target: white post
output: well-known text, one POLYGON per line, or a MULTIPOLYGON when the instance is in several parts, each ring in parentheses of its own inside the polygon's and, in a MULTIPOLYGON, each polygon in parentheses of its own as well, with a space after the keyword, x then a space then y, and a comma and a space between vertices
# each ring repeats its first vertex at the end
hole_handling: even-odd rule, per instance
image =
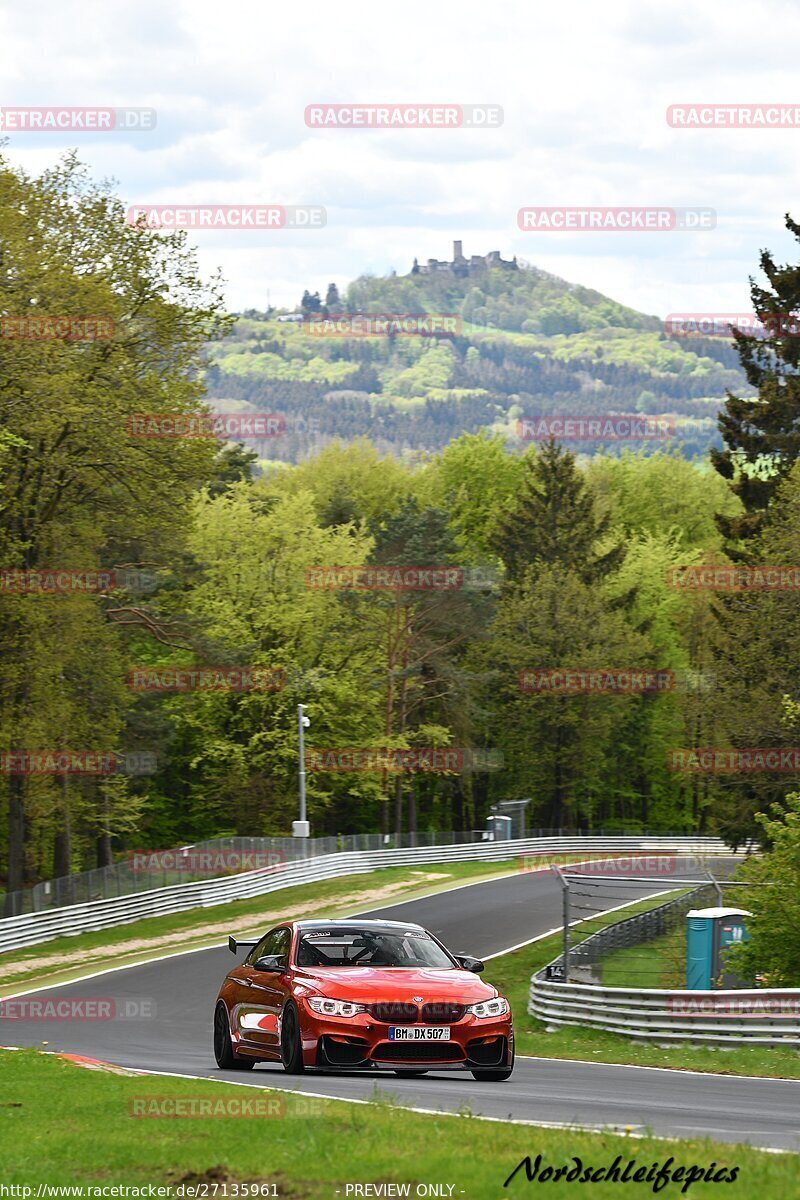
POLYGON ((294 837, 308 837, 310 832, 309 823, 306 818, 306 777, 304 755, 304 728, 310 726, 310 720, 304 714, 307 706, 298 703, 298 729, 299 751, 299 789, 300 797, 299 820, 293 823, 292 832, 294 837))

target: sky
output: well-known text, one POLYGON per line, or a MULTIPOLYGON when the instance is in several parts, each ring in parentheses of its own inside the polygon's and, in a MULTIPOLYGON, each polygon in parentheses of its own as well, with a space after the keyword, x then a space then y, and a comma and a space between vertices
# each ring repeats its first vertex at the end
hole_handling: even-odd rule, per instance
POLYGON ((768 247, 781 263, 797 259, 797 245, 782 225, 800 184, 800 127, 673 129, 666 118, 673 104, 800 104, 796 67, 800 38, 800 6, 770 0, 675 8, 653 0, 543 4, 539 1, 405 0, 403 4, 311 5, 200 0, 7 3, 0 4, 0 107, 153 107, 158 119, 153 131, 6 132, 5 156, 35 175, 73 147, 95 177, 112 179, 124 204, 324 206, 327 223, 322 228, 191 231, 203 274, 222 268, 230 310, 296 304, 302 294, 364 274, 407 273, 414 258, 450 258, 453 239, 462 239, 466 255, 498 250, 648 313, 750 311, 748 276, 758 273, 759 251, 768 247), (519 229, 518 209, 538 206, 690 207, 716 210, 715 228, 687 231, 551 231, 519 229), (502 123, 491 128, 309 128, 304 117, 307 105, 328 104, 487 104, 502 108, 502 123))

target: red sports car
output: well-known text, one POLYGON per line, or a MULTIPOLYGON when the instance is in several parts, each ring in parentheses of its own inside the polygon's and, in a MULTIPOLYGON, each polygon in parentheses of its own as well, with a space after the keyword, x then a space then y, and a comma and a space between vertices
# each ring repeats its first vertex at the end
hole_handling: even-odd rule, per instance
POLYGON ((510 1003, 476 976, 484 967, 478 959, 453 955, 432 935, 417 924, 355 919, 288 922, 273 929, 258 942, 229 939, 231 952, 247 947, 247 958, 227 974, 218 997, 214 1021, 214 1053, 219 1068, 251 1069, 257 1061, 281 1062, 286 1072, 297 1075, 307 1069, 391 1069, 403 1074, 423 1074, 428 1069, 458 1068, 471 1071, 476 1080, 502 1081, 511 1075, 515 1058, 510 1003))

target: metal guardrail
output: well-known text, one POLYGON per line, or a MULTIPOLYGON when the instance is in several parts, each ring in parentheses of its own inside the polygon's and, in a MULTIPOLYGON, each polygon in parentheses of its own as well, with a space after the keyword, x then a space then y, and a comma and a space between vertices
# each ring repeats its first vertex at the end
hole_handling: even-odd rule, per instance
MULTIPOLYGON (((177 883, 187 883, 209 877, 210 872, 204 868, 192 869, 192 862, 200 860, 206 855, 229 858, 262 856, 265 861, 260 863, 225 866, 213 874, 235 874, 270 864, 265 860, 288 861, 344 851, 396 848, 406 845, 460 844, 484 840, 488 835, 483 831, 427 832, 402 835, 398 842, 397 835, 361 834, 304 839, 287 836, 257 837, 230 836, 221 837, 166 850, 130 851, 127 859, 107 866, 43 881, 30 888, 3 895, 1 916, 13 916, 147 891, 177 883), (137 865, 136 859, 181 859, 182 854, 186 856, 177 868, 149 866, 146 870, 137 865)), ((530 836, 559 836, 563 830, 530 830, 530 836)))
MULTIPOLYGON (((562 960, 557 959, 531 977, 528 1013, 551 1026, 573 1025, 604 1030, 636 1039, 653 1039, 671 1044, 689 1041, 716 1044, 754 1044, 791 1047, 800 1046, 800 989, 746 989, 709 991, 643 988, 610 988, 583 982, 560 982, 547 976, 562 960)), ((640 914, 601 931, 570 951, 571 972, 575 955, 579 963, 582 946, 595 942, 586 954, 590 960, 597 952, 613 948, 612 931, 620 926, 628 926, 646 914, 640 914), (598 948, 598 940, 609 934, 598 948)), ((655 914, 696 897, 693 893, 650 911, 655 914)), ((648 933, 654 926, 640 925, 648 933)))
POLYGON ((529 855, 557 855, 602 851, 670 851, 688 854, 727 854, 720 838, 644 836, 636 837, 546 837, 368 851, 349 851, 295 860, 256 871, 170 886, 130 895, 0 919, 0 953, 38 944, 58 937, 100 930, 155 916, 165 915, 257 896, 300 884, 372 871, 385 867, 457 861, 506 861, 527 855, 526 869, 530 870, 529 855))
MULTIPOLYGON (((211 873, 206 869, 192 869, 192 863, 205 855, 224 856, 232 863, 236 856, 262 856, 264 862, 226 866, 212 873, 218 875, 239 873, 268 865, 275 860, 288 861, 347 851, 361 851, 475 843, 491 840, 487 830, 390 834, 369 833, 302 839, 286 836, 235 836, 221 837, 165 850, 129 851, 128 858, 107 866, 43 881, 29 888, 1 895, 0 918, 138 893, 156 888, 208 878, 211 873), (186 855, 179 868, 149 866, 144 870, 135 862, 138 857, 154 861, 177 859, 186 855)), ((527 838, 574 836, 616 837, 649 835, 645 834, 629 835, 626 831, 612 828, 595 831, 592 835, 572 834, 564 829, 529 829, 525 834, 527 838)), ((685 837, 672 831, 660 837, 685 837)))

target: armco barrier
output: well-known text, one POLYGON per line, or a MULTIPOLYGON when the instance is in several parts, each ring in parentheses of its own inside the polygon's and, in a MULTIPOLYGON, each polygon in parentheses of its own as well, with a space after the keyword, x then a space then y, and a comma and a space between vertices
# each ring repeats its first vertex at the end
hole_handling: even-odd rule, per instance
POLYGON ((725 991, 684 991, 680 990, 603 988, 595 985, 556 983, 535 975, 531 981, 528 1013, 551 1025, 574 1025, 611 1031, 629 1037, 671 1043, 690 1041, 725 1044, 737 1043, 790 1046, 800 1046, 800 989, 764 989, 725 991))
MULTIPOLYGON (((209 854, 230 864, 219 868, 216 875, 241 873, 274 863, 349 851, 376 850, 414 845, 451 845, 486 840, 486 831, 426 832, 402 835, 358 834, 302 839, 284 836, 227 836, 162 851, 130 852, 128 857, 107 866, 42 881, 30 888, 5 894, 0 918, 128 895, 209 878, 211 874, 201 862, 209 854), (262 856, 262 863, 234 865, 237 858, 262 856), (144 858, 154 860, 145 870, 135 862, 144 858)), ((558 829, 530 829, 528 837, 562 836, 565 831, 558 829)), ((599 830, 596 836, 616 836, 620 831, 599 830)))
POLYGON ((291 886, 372 871, 383 867, 457 861, 505 861, 532 855, 559 855, 603 851, 623 853, 668 853, 715 855, 730 853, 720 839, 709 837, 577 837, 532 838, 442 846, 417 847, 376 851, 351 851, 301 859, 251 872, 167 887, 125 896, 0 919, 0 953, 38 944, 60 936, 69 936, 131 923, 148 917, 171 914, 265 894, 291 886))
MULTIPOLYGON (((599 1029, 638 1039, 652 1039, 670 1044, 688 1041, 716 1044, 751 1044, 800 1046, 800 989, 675 990, 646 988, 609 988, 586 982, 561 982, 547 977, 548 972, 562 962, 559 957, 531 978, 528 1013, 551 1026, 571 1025, 599 1029)), ((597 949, 612 947, 614 924, 577 946, 569 954, 580 964, 581 946, 594 942, 587 950, 586 959, 591 962, 597 949)), ((691 899, 684 897, 679 901, 672 900, 642 916, 653 916, 691 899)), ((623 926, 630 923, 630 919, 617 923, 623 926)), ((700 887, 692 896, 705 890, 700 887)))

